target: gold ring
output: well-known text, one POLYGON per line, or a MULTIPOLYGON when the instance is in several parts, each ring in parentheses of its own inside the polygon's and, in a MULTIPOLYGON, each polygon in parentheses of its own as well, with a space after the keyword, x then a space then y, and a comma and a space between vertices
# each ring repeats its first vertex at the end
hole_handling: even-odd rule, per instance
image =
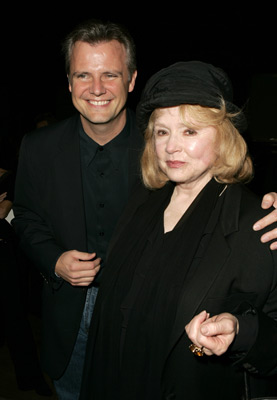
POLYGON ((195 355, 200 357, 204 355, 203 346, 201 348, 195 345, 196 344, 191 344, 189 347, 190 351, 195 355))

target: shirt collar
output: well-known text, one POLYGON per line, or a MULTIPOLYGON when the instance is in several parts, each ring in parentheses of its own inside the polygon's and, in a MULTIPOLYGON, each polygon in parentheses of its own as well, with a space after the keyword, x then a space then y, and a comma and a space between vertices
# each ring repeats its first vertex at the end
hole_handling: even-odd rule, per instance
POLYGON ((130 135, 130 128, 129 130, 130 123, 128 113, 126 113, 126 123, 122 131, 114 138, 109 142, 103 146, 101 146, 88 136, 85 132, 82 125, 80 119, 79 127, 79 131, 80 143, 82 159, 86 166, 88 166, 95 156, 99 148, 99 147, 103 147, 108 153, 114 166, 118 165, 122 157, 123 152, 128 148, 128 139, 130 135))

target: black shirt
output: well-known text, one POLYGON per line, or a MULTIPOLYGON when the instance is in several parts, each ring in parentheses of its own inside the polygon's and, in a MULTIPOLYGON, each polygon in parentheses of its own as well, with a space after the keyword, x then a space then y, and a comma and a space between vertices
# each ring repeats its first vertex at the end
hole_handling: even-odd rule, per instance
POLYGON ((89 252, 96 252, 98 257, 102 257, 102 268, 104 262, 109 242, 117 221, 123 210, 128 198, 128 147, 130 134, 129 129, 129 122, 127 117, 127 122, 122 132, 109 142, 102 147, 87 135, 80 124, 80 140, 81 162, 85 212, 87 235, 87 248, 89 252))

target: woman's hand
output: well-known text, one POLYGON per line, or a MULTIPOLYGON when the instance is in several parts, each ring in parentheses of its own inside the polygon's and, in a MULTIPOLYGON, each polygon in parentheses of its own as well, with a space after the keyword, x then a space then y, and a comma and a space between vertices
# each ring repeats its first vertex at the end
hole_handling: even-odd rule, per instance
POLYGON ((203 311, 193 318, 185 328, 189 339, 207 355, 215 355, 220 356, 226 352, 234 339, 239 330, 239 326, 237 318, 228 313, 223 313, 210 318, 208 312, 203 311))

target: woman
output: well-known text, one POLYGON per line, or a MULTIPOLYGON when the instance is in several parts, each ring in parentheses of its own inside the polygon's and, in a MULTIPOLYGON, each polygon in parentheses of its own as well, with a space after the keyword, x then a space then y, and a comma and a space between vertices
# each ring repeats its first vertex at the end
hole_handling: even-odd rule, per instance
POLYGON ((141 190, 128 205, 110 249, 106 272, 100 289, 92 322, 81 399, 106 400, 215 399, 242 399, 247 389, 245 383, 249 376, 261 376, 277 373, 277 278, 276 257, 252 229, 253 222, 265 214, 260 208, 260 201, 241 184, 250 180, 253 173, 245 142, 238 131, 245 128, 245 117, 232 102, 232 89, 228 78, 222 70, 201 62, 187 62, 175 64, 158 72, 147 83, 137 110, 138 124, 145 133, 146 144, 142 158, 142 176, 147 190, 141 190))

